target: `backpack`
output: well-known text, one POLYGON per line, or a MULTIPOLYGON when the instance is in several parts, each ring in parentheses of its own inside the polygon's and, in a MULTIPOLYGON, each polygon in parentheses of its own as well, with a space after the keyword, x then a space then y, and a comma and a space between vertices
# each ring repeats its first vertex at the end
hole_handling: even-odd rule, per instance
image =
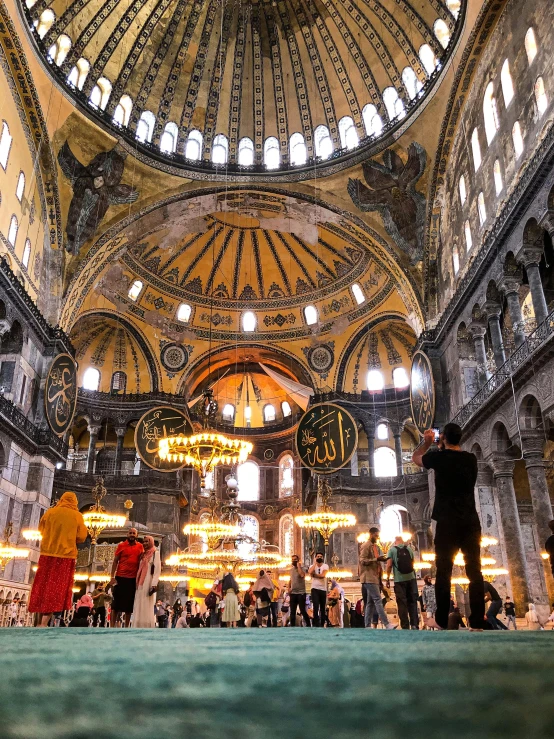
POLYGON ((250 607, 252 604, 252 598, 249 590, 244 595, 243 601, 246 608, 250 607))
POLYGON ((397 557, 396 568, 399 573, 406 575, 414 572, 413 564, 413 560, 411 554, 409 550, 406 546, 396 546, 397 557))
POLYGON ((208 609, 211 610, 215 609, 217 605, 217 597, 215 593, 216 592, 211 591, 205 598, 205 604, 208 609))

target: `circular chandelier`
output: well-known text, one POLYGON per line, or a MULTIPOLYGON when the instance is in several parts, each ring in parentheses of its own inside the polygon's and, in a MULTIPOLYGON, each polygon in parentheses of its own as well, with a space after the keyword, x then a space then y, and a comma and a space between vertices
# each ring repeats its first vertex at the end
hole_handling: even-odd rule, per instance
POLYGON ((99 478, 92 490, 92 494, 95 500, 94 505, 82 515, 93 545, 96 544, 98 538, 104 529, 109 528, 122 528, 127 519, 125 515, 117 514, 107 513, 100 502, 106 495, 107 491, 103 484, 103 478, 99 478))
POLYGON ((9 540, 11 538, 13 530, 13 525, 10 521, 5 528, 3 542, 0 542, 0 568, 4 568, 8 561, 15 559, 25 559, 29 556, 30 552, 29 550, 10 545, 9 540))
POLYGON ((21 535, 24 539, 28 541, 39 542, 42 540, 42 535, 39 530, 25 529, 21 531, 21 535))
POLYGON ((321 508, 313 513, 295 516, 295 522, 302 528, 312 529, 318 531, 323 538, 325 546, 328 546, 330 537, 334 531, 338 528, 350 527, 355 525, 357 520, 353 514, 343 513, 336 513, 329 507, 328 502, 332 492, 327 480, 320 475, 318 478, 318 496, 321 501, 321 508))

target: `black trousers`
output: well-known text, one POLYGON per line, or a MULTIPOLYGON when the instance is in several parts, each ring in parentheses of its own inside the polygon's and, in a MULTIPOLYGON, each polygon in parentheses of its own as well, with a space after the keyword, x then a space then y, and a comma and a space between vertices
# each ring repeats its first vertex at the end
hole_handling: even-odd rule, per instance
POLYGON ((313 608, 313 627, 324 627, 326 620, 326 601, 327 595, 326 591, 314 588, 311 588, 311 596, 313 608))
POLYGON ((399 619, 402 629, 419 629, 418 600, 418 595, 417 580, 414 578, 407 581, 394 583, 394 590, 396 598, 399 619))
POLYGON ((106 619, 106 607, 99 607, 94 609, 93 614, 93 624, 92 622, 93 627, 96 627, 99 621, 99 627, 105 627, 106 619))
POLYGON ((290 593, 290 626, 292 627, 296 626, 296 622, 297 608, 300 608, 300 612, 304 620, 306 626, 310 626, 310 618, 306 609, 306 594, 300 594, 290 593))
POLYGON ((440 628, 447 628, 451 594, 451 581, 454 558, 460 549, 464 557, 466 575, 469 580, 469 595, 470 609, 469 624, 471 628, 483 628, 485 608, 484 599, 484 583, 481 571, 481 554, 480 549, 481 531, 480 527, 472 523, 468 525, 458 521, 437 521, 435 540, 436 570, 435 590, 437 607, 435 619, 440 628))
POLYGON ((278 611, 278 602, 272 601, 270 604, 269 609, 268 626, 277 627, 278 611))

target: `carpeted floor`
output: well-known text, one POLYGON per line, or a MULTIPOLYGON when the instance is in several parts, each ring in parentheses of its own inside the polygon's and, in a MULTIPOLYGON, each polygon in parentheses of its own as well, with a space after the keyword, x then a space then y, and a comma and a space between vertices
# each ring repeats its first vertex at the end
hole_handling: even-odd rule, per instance
POLYGON ((354 630, 335 631, 300 629, 196 630, 0 629, 0 738, 5 739, 134 739, 228 738, 255 739, 310 739, 374 737, 379 739, 542 738, 554 735, 554 632, 464 633, 395 632, 354 630))

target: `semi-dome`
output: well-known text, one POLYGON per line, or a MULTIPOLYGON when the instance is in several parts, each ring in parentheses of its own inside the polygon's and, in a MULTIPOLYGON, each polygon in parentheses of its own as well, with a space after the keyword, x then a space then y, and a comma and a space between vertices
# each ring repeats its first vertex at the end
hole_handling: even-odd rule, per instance
POLYGON ((168 161, 198 177, 206 170, 218 177, 230 171, 248 178, 288 171, 288 178, 301 179, 311 175, 315 161, 322 167, 338 167, 350 162, 393 129, 403 126, 437 79, 457 39, 465 6, 463 0, 420 0, 416 8, 409 2, 386 4, 372 0, 350 2, 327 0, 250 0, 239 3, 215 0, 135 0, 127 3, 98 0, 28 0, 24 6, 32 33, 53 74, 84 109, 152 159, 168 161))

